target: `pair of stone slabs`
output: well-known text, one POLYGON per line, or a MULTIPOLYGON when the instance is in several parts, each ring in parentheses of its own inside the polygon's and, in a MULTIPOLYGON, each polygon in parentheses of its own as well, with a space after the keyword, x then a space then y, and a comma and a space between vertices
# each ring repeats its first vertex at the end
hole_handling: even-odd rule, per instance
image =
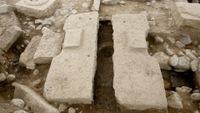
MULTIPOLYGON (((165 109, 167 106, 166 96, 165 94, 164 85, 160 70, 159 65, 156 60, 149 56, 147 52, 147 46, 145 38, 146 38, 149 28, 147 20, 145 14, 122 14, 113 16, 112 20, 114 32, 113 35, 115 52, 113 57, 114 67, 114 82, 113 86, 115 90, 115 95, 118 103, 130 109, 142 110, 154 108, 155 109, 165 109)), ((93 101, 93 88, 94 78, 96 70, 97 50, 97 44, 98 24, 99 22, 98 17, 98 13, 94 12, 86 13, 74 15, 70 16, 66 21, 64 27, 65 33, 65 39, 63 44, 63 48, 61 54, 55 57, 52 62, 46 81, 44 88, 44 95, 47 100, 55 102, 60 102, 72 104, 91 104, 93 101)))

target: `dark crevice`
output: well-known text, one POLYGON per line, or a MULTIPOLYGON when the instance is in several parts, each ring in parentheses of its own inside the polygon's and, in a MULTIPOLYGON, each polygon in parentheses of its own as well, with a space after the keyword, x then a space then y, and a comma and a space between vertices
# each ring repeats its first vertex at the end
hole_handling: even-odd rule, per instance
POLYGON ((112 35, 113 31, 112 26, 110 21, 100 21, 100 25, 98 35, 98 50, 97 65, 97 69, 95 77, 94 88, 94 105, 99 109, 104 109, 113 110, 117 110, 117 104, 114 93, 113 84, 113 63, 112 56, 114 51, 113 46, 113 42, 112 35))

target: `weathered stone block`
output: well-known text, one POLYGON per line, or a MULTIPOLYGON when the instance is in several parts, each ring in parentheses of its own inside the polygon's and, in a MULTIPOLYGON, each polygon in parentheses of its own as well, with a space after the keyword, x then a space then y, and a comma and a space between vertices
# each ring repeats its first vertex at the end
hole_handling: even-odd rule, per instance
POLYGON ((14 43, 18 38, 20 36, 21 32, 21 28, 16 26, 12 26, 8 28, 2 36, 0 36, 0 49, 5 50, 3 51, 8 51, 9 49, 14 43))
POLYGON ((197 28, 200 29, 200 5, 197 3, 191 3, 193 4, 189 3, 181 2, 176 2, 176 5, 178 13, 179 13, 177 17, 175 17, 178 24, 178 25, 183 26, 188 26, 193 28, 197 28))
POLYGON ((38 46, 34 56, 34 62, 37 64, 44 64, 51 63, 51 62, 53 58, 54 57, 58 55, 61 51, 63 38, 61 35, 62 34, 56 33, 54 32, 49 29, 44 27, 42 30, 43 35, 38 46))
POLYGON ((24 64, 25 65, 27 69, 35 69, 35 64, 33 60, 33 58, 39 44, 41 37, 40 36, 36 36, 34 37, 33 37, 31 41, 28 45, 24 51, 20 56, 20 60, 19 58, 20 63, 24 64))
POLYGON ((138 110, 153 109, 163 109, 167 108, 167 103, 163 80, 158 62, 154 58, 149 56, 147 52, 147 47, 145 39, 147 35, 149 27, 145 15, 141 14, 123 14, 119 15, 114 15, 112 18, 113 27, 114 33, 113 32, 114 45, 115 51, 113 56, 114 68, 114 82, 113 86, 115 90, 115 95, 117 100, 119 104, 126 107, 126 108, 138 110), (131 45, 131 49, 128 43, 130 39, 133 40, 140 40, 141 45, 133 43, 131 45), (138 49, 146 50, 144 51, 138 51, 138 49), (130 37, 126 34, 129 33, 130 37))
POLYGON ((59 5, 59 0, 21 0, 15 4, 17 11, 18 11, 28 16, 34 17, 38 18, 45 17, 52 15, 55 11, 59 5))
POLYGON ((31 110, 37 113, 59 113, 59 111, 54 107, 48 103, 39 95, 28 87, 18 83, 13 83, 13 85, 15 88, 14 96, 15 98, 19 98, 25 101, 26 105, 30 108, 31 108, 31 110))
POLYGON ((91 104, 93 100, 93 82, 96 70, 97 50, 97 43, 98 21, 98 12, 92 12, 90 13, 85 13, 73 15, 67 18, 66 23, 65 21, 64 29, 66 33, 65 42, 64 47, 61 53, 53 59, 45 84, 44 89, 44 95, 47 100, 57 102, 63 102, 71 104, 81 103, 86 104, 91 104), (80 32, 82 28, 83 33, 80 32), (73 34, 77 32, 79 34, 73 34), (67 48, 66 46, 65 44, 67 44, 67 48), (78 46, 76 45, 81 44, 78 46))

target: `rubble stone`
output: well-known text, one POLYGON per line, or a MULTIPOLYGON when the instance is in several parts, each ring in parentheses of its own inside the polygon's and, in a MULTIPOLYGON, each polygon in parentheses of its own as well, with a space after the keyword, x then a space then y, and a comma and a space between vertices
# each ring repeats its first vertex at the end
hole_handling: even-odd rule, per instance
POLYGON ((192 60, 190 64, 191 66, 191 68, 193 72, 197 71, 198 67, 198 59, 194 59, 196 60, 192 60))
POLYGON ((93 83, 96 70, 97 48, 97 39, 98 25, 99 21, 97 12, 91 12, 89 13, 83 13, 69 16, 66 21, 64 27, 65 34, 64 47, 61 53, 53 59, 47 77, 44 87, 44 95, 47 100, 55 102, 62 102, 72 104, 82 103, 83 104, 91 104, 93 100, 93 83), (79 33, 81 28, 85 32, 79 33), (77 35, 73 33, 79 34, 77 35), (74 31, 77 30, 77 32, 74 31))
POLYGON ((56 108, 49 104, 40 96, 35 92, 28 87, 18 83, 13 83, 14 88, 15 86, 14 96, 15 98, 19 98, 23 100, 24 100, 24 101, 27 105, 28 106, 30 107, 32 111, 39 113, 59 113, 59 112, 56 108))
POLYGON ((56 33, 45 27, 42 30, 43 35, 38 46, 36 51, 34 55, 34 63, 39 64, 46 64, 51 63, 52 59, 60 53, 62 46, 63 37, 60 34, 56 33))
POLYGON ((14 113, 29 113, 23 110, 18 110, 13 112, 14 113))
POLYGON ((194 101, 200 101, 200 93, 192 93, 191 95, 191 99, 194 101))
POLYGON ((18 38, 20 36, 21 32, 21 28, 17 26, 10 26, 12 27, 8 28, 2 36, 0 36, 0 49, 5 50, 3 51, 8 51, 9 49, 18 38))
POLYGON ((92 10, 95 11, 99 11, 101 0, 93 0, 92 10))
POLYGON ((0 5, 0 14, 9 13, 11 10, 12 12, 12 9, 10 5, 4 4, 2 5, 0 5))
POLYGON ((174 56, 170 57, 169 62, 170 65, 174 67, 176 67, 178 64, 178 59, 177 55, 172 55, 174 56))
POLYGON ((161 68, 162 69, 167 70, 171 70, 172 69, 169 64, 169 61, 170 57, 163 52, 158 52, 154 54, 153 57, 156 58, 159 63, 159 64, 161 68))
POLYGON ((17 11, 18 11, 25 14, 25 15, 38 18, 44 17, 48 17, 48 16, 52 15, 59 6, 59 0, 21 0, 15 4, 17 11))
POLYGON ((0 83, 6 80, 6 75, 4 73, 0 73, 0 83))
POLYGON ((172 91, 171 93, 173 93, 167 98, 168 102, 168 106, 172 108, 178 109, 182 109, 183 107, 182 100, 178 93, 172 91))
POLYGON ((35 69, 35 64, 33 60, 33 58, 39 44, 41 38, 38 36, 34 36, 36 37, 33 37, 31 41, 28 45, 25 50, 20 56, 20 61, 19 59, 20 63, 21 63, 25 65, 27 67, 25 68, 31 69, 35 69))
POLYGON ((142 110, 154 108, 155 109, 165 109, 167 106, 167 102, 164 88, 164 84, 159 66, 157 60, 147 54, 145 46, 146 42, 145 40, 148 33, 149 26, 145 14, 120 14, 118 15, 113 15, 112 19, 114 34, 113 32, 114 46, 115 50, 113 58, 114 66, 114 74, 113 87, 115 91, 115 96, 119 104, 129 109, 142 110), (143 46, 138 45, 137 42, 133 43, 135 40, 140 40, 143 46), (132 40, 133 42, 126 44, 132 40), (139 51, 137 50, 144 50, 146 51, 139 51))
POLYGON ((190 62, 186 56, 182 56, 180 57, 179 57, 178 61, 178 65, 175 67, 182 70, 189 70, 190 68, 190 62))
POLYGON ((191 3, 193 4, 189 3, 181 2, 177 2, 176 4, 178 12, 180 17, 176 20, 180 22, 178 24, 182 26, 188 26, 194 28, 200 29, 200 5, 197 3, 191 3))
POLYGON ((11 100, 11 104, 12 104, 20 108, 24 108, 25 103, 23 103, 25 102, 21 99, 16 98, 11 100))

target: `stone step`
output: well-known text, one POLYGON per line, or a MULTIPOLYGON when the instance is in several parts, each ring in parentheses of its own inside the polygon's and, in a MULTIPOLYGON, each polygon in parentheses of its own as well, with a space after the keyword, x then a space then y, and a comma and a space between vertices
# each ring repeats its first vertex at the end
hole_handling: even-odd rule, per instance
POLYGON ((97 43, 98 21, 99 23, 98 16, 98 12, 91 12, 89 13, 85 13, 73 15, 67 18, 64 26, 65 36, 62 52, 57 56, 53 58, 49 72, 45 83, 44 90, 44 95, 47 100, 55 102, 62 102, 72 104, 82 103, 85 104, 91 104, 93 101, 93 83, 96 70, 97 54, 97 43))
POLYGON ((149 27, 147 19, 145 13, 139 14, 125 14, 113 15, 112 20, 113 27, 114 33, 113 32, 114 46, 115 51, 113 56, 114 70, 114 81, 113 86, 115 91, 115 95, 117 100, 120 105, 129 109, 139 110, 152 109, 163 109, 167 108, 167 103, 163 80, 158 62, 152 57, 148 55, 147 48, 146 38, 148 33, 149 27))

